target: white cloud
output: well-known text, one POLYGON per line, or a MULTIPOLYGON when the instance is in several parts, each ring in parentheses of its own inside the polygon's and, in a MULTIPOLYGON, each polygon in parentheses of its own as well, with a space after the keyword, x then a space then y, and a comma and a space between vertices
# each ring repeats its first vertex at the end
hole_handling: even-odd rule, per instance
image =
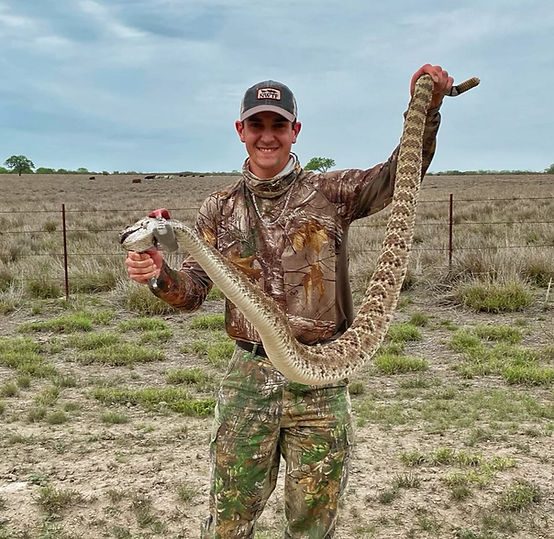
POLYGON ((118 21, 112 13, 105 5, 93 0, 79 0, 79 5, 84 14, 90 15, 95 18, 97 22, 105 32, 121 39, 130 39, 143 38, 145 33, 128 26, 118 21))
MULTIPOLYGON (((475 147, 475 160, 498 159, 502 149, 486 154, 487 144, 494 132, 511 130, 505 107, 515 108, 527 92, 534 96, 516 117, 519 140, 497 138, 509 158, 537 159, 538 151, 524 151, 522 145, 540 149, 549 125, 538 122, 548 105, 554 42, 547 28, 554 24, 554 11, 549 0, 462 0, 451 2, 389 0, 386 4, 355 0, 343 4, 332 0, 285 0, 255 4, 250 0, 50 0, 0 0, 0 35, 3 39, 2 71, 11 73, 0 84, 5 103, 17 103, 35 120, 27 122, 34 130, 34 145, 40 131, 62 130, 48 123, 57 116, 91 131, 75 151, 103 160, 110 132, 127 141, 124 154, 130 162, 117 164, 118 169, 131 169, 146 152, 152 161, 158 153, 161 166, 171 161, 188 160, 189 166, 207 170, 214 161, 213 148, 218 147, 218 166, 225 169, 224 161, 242 154, 231 129, 244 88, 260 79, 276 78, 288 83, 297 95, 304 127, 297 149, 301 153, 328 153, 342 166, 364 166, 386 157, 400 134, 401 114, 407 102, 409 77, 418 66, 428 61, 444 65, 457 79, 477 74, 484 82, 471 96, 445 104, 437 162, 448 169, 449 159, 462 169, 452 138, 460 137, 459 146, 475 147), (159 146, 141 146, 152 131, 159 135, 159 146), (526 82, 520 93, 514 82, 516 75, 526 82)), ((10 130, 19 128, 16 122, 4 127, 8 143, 10 130)), ((226 168, 236 168, 241 163, 230 161, 226 168)), ((473 162, 466 168, 484 168, 473 162)))

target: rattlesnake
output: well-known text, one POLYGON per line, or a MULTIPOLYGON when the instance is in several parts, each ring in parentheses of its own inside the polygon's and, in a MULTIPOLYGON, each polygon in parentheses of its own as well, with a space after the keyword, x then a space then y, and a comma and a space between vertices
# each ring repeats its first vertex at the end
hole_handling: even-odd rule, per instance
MULTIPOLYGON (((432 96, 433 84, 430 75, 424 75, 418 79, 405 119, 398 158, 394 194, 381 252, 356 318, 350 328, 338 339, 328 344, 309 346, 299 343, 292 334, 285 314, 274 301, 215 249, 199 238, 194 231, 179 221, 159 217, 143 219, 122 231, 120 241, 124 249, 142 252, 160 243, 171 250, 180 245, 185 248, 222 292, 256 328, 268 357, 276 369, 289 379, 303 384, 322 385, 346 378, 375 354, 387 332, 396 306, 407 267, 409 252, 412 244, 418 194, 421 181, 422 141, 428 107, 432 96)), ((457 95, 477 85, 480 79, 472 78, 453 88, 449 95, 457 95)))

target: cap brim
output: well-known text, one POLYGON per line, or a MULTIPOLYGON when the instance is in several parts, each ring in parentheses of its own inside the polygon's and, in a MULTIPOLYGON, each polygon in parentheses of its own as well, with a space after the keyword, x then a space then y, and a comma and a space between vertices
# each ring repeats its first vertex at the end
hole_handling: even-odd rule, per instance
POLYGON ((249 109, 241 114, 240 119, 242 121, 260 112, 265 112, 267 111, 274 112, 282 116, 290 122, 294 122, 296 119, 294 115, 287 111, 279 107, 272 105, 267 105, 259 105, 255 107, 249 109))

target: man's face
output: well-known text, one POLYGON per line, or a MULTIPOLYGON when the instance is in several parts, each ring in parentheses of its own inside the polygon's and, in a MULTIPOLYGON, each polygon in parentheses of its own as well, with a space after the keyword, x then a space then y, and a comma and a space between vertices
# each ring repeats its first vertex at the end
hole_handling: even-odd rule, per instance
POLYGON ((293 124, 275 112, 265 111, 256 114, 242 121, 236 121, 235 126, 240 139, 245 144, 250 160, 250 171, 260 178, 271 178, 280 172, 288 162, 292 145, 296 140, 301 127, 299 121, 293 124))

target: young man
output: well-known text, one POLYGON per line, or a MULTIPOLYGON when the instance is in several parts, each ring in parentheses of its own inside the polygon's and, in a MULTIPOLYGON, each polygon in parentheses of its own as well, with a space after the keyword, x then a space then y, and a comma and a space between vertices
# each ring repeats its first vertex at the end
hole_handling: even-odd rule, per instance
MULTIPOLYGON (((354 316, 348 276, 347 240, 351 222, 383 209, 392 200, 398 148, 387 161, 367 170, 340 170, 320 174, 304 171, 291 149, 301 130, 295 98, 288 87, 275 81, 264 81, 246 90, 235 126, 240 140, 245 144, 248 157, 243 166, 241 179, 227 190, 213 194, 201 205, 196 224, 197 233, 231 260, 282 306, 299 341, 311 345, 338 338, 351 323, 354 316)), ((212 471, 210 514, 203 527, 202 538, 253 538, 255 524, 275 486, 281 455, 286 463, 285 488, 286 538, 330 539, 334 534, 339 499, 345 488, 351 445, 351 416, 347 382, 317 387, 288 382, 268 361, 256 331, 234 306, 226 301, 226 331, 238 344, 219 391, 211 449, 212 471)), ((197 309, 207 296, 212 283, 193 259, 187 259, 179 271, 167 267, 160 252, 129 253, 126 262, 129 276, 138 283, 149 283, 152 292, 172 305, 190 311, 197 309)), ((424 72, 434 77, 434 92, 425 127, 423 157, 423 175, 433 157, 440 118, 438 110, 453 81, 441 67, 426 64, 413 75, 410 89, 424 72)))

